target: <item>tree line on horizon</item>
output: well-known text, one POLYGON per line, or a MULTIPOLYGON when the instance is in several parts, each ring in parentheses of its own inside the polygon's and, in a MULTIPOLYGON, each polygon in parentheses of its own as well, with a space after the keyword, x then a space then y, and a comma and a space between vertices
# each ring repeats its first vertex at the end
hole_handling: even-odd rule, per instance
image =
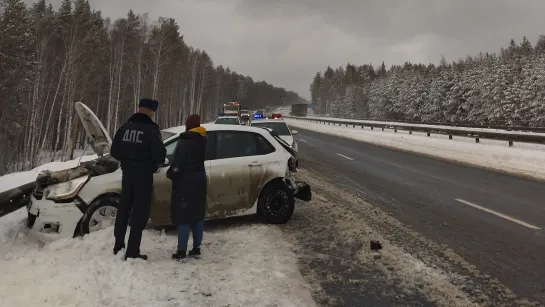
POLYGON ((545 36, 541 36, 534 46, 524 37, 519 45, 513 39, 507 48, 502 48, 499 53, 481 53, 449 64, 443 57, 439 65, 406 63, 402 65, 395 65, 387 69, 384 63, 376 69, 371 65, 358 66, 351 64, 335 69, 329 67, 315 75, 310 86, 312 107, 314 114, 356 119, 371 119, 433 123, 502 126, 545 126, 545 36))
MULTIPOLYGON (((139 98, 150 97, 160 100, 160 107, 155 119, 161 128, 181 125, 186 116, 198 112, 204 120, 210 120, 220 112, 223 104, 230 101, 239 101, 243 105, 254 108, 283 105, 305 101, 294 92, 239 74, 224 66, 216 66, 206 51, 189 46, 184 41, 181 29, 173 18, 162 17, 152 22, 145 14, 138 15, 130 9, 125 18, 112 20, 103 16, 101 11, 93 10, 87 0, 63 0, 57 11, 44 0, 39 0, 27 8, 22 0, 0 0, 0 141, 4 154, 0 156, 0 175, 8 172, 29 169, 40 163, 66 157, 71 145, 72 132, 76 117, 73 106, 75 101, 82 101, 94 111, 111 135, 136 110, 139 98)), ((83 141, 83 134, 80 128, 78 139, 83 141)))

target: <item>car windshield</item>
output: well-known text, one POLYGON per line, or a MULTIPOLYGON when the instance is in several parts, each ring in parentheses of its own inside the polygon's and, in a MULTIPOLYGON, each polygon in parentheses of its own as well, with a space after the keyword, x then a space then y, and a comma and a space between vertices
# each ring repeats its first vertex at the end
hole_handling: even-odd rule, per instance
POLYGON ((224 124, 235 125, 239 125, 239 122, 237 118, 218 118, 215 122, 215 124, 224 124))
POLYGON ((176 133, 169 132, 162 130, 161 132, 160 130, 162 140, 164 140, 176 134, 176 133))
POLYGON ((282 122, 256 122, 251 124, 254 126, 264 128, 269 128, 275 130, 279 135, 284 136, 290 136, 291 134, 288 128, 286 123, 282 122))

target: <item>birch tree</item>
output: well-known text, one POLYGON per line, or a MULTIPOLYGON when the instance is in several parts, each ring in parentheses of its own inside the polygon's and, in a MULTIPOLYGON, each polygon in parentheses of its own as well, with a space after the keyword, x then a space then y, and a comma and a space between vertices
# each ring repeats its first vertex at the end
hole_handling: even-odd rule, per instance
MULTIPOLYGON (((200 113, 204 121, 212 120, 222 103, 239 99, 242 104, 251 104, 256 108, 304 101, 296 93, 275 87, 263 81, 256 82, 225 67, 215 67, 207 52, 187 45, 175 20, 170 18, 161 18, 151 22, 146 15, 129 11, 125 18, 114 20, 103 17, 101 12, 92 9, 86 0, 63 0, 58 10, 40 0, 28 8, 19 0, 0 0, 2 11, 0 15, 0 95, 9 99, 0 99, 0 142, 6 151, 18 154, 0 156, 0 175, 7 172, 32 168, 46 159, 51 160, 67 158, 72 144, 75 116, 73 102, 82 101, 92 109, 103 122, 111 134, 136 110, 140 97, 157 98, 161 104, 156 119, 162 128, 183 124, 189 112, 200 113)), ((80 129, 75 137, 80 149, 86 149, 84 132, 80 129)))

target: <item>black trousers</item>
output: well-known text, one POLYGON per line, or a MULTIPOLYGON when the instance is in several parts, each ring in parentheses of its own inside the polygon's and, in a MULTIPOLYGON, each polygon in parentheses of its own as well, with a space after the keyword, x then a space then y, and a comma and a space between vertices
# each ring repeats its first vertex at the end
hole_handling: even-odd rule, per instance
POLYGON ((135 257, 140 254, 140 247, 142 236, 142 232, 146 226, 150 215, 153 186, 153 174, 147 174, 144 175, 140 174, 136 175, 123 174, 122 181, 122 189, 120 203, 117 212, 114 231, 115 241, 115 246, 123 246, 128 224, 130 219, 131 229, 126 250, 126 257, 135 257))

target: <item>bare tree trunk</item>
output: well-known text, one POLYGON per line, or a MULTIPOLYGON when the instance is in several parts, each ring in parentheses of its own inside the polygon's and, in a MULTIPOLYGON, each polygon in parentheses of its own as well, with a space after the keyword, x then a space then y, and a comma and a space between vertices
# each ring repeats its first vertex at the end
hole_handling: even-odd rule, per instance
POLYGON ((60 88, 63 78, 63 77, 66 73, 66 71, 68 63, 68 59, 65 59, 61 71, 54 96, 53 99, 45 129, 44 135, 40 148, 40 152, 43 152, 44 146, 47 139, 49 128, 51 124, 51 120, 52 118, 53 112, 60 88))
POLYGON ((61 108, 59 113, 59 117, 57 123, 56 137, 53 146, 51 162, 53 162, 55 158, 55 154, 57 150, 59 142, 61 131, 61 124, 63 121, 64 110, 67 98, 68 92, 67 94, 68 86, 68 75, 66 79, 65 77, 64 92, 61 104, 61 108))
POLYGON ((117 130, 118 118, 119 106, 121 102, 120 100, 121 86, 121 81, 123 69, 124 57, 124 52, 125 38, 124 33, 122 37, 121 48, 119 58, 119 64, 117 78, 117 87, 116 102, 116 106, 114 116, 114 128, 112 132, 108 131, 110 133, 112 133, 117 130))
POLYGON ((107 109, 107 118, 106 129, 110 134, 111 132, 111 126, 112 116, 111 116, 113 93, 114 88, 116 63, 117 59, 116 49, 114 46, 113 41, 112 43, 110 56, 109 75, 110 84, 109 87, 109 93, 107 109))
MULTIPOLYGON (((202 109, 202 101, 205 85, 206 87, 206 81, 208 70, 208 63, 206 62, 204 62, 201 69, 202 69, 201 76, 200 88, 197 103, 197 109, 200 110, 202 109)), ((205 115, 207 114, 202 114, 205 115)))
POLYGON ((198 55, 196 52, 192 60, 193 62, 191 66, 191 75, 190 96, 190 106, 189 111, 191 114, 195 112, 195 101, 196 87, 197 71, 198 59, 198 55))

